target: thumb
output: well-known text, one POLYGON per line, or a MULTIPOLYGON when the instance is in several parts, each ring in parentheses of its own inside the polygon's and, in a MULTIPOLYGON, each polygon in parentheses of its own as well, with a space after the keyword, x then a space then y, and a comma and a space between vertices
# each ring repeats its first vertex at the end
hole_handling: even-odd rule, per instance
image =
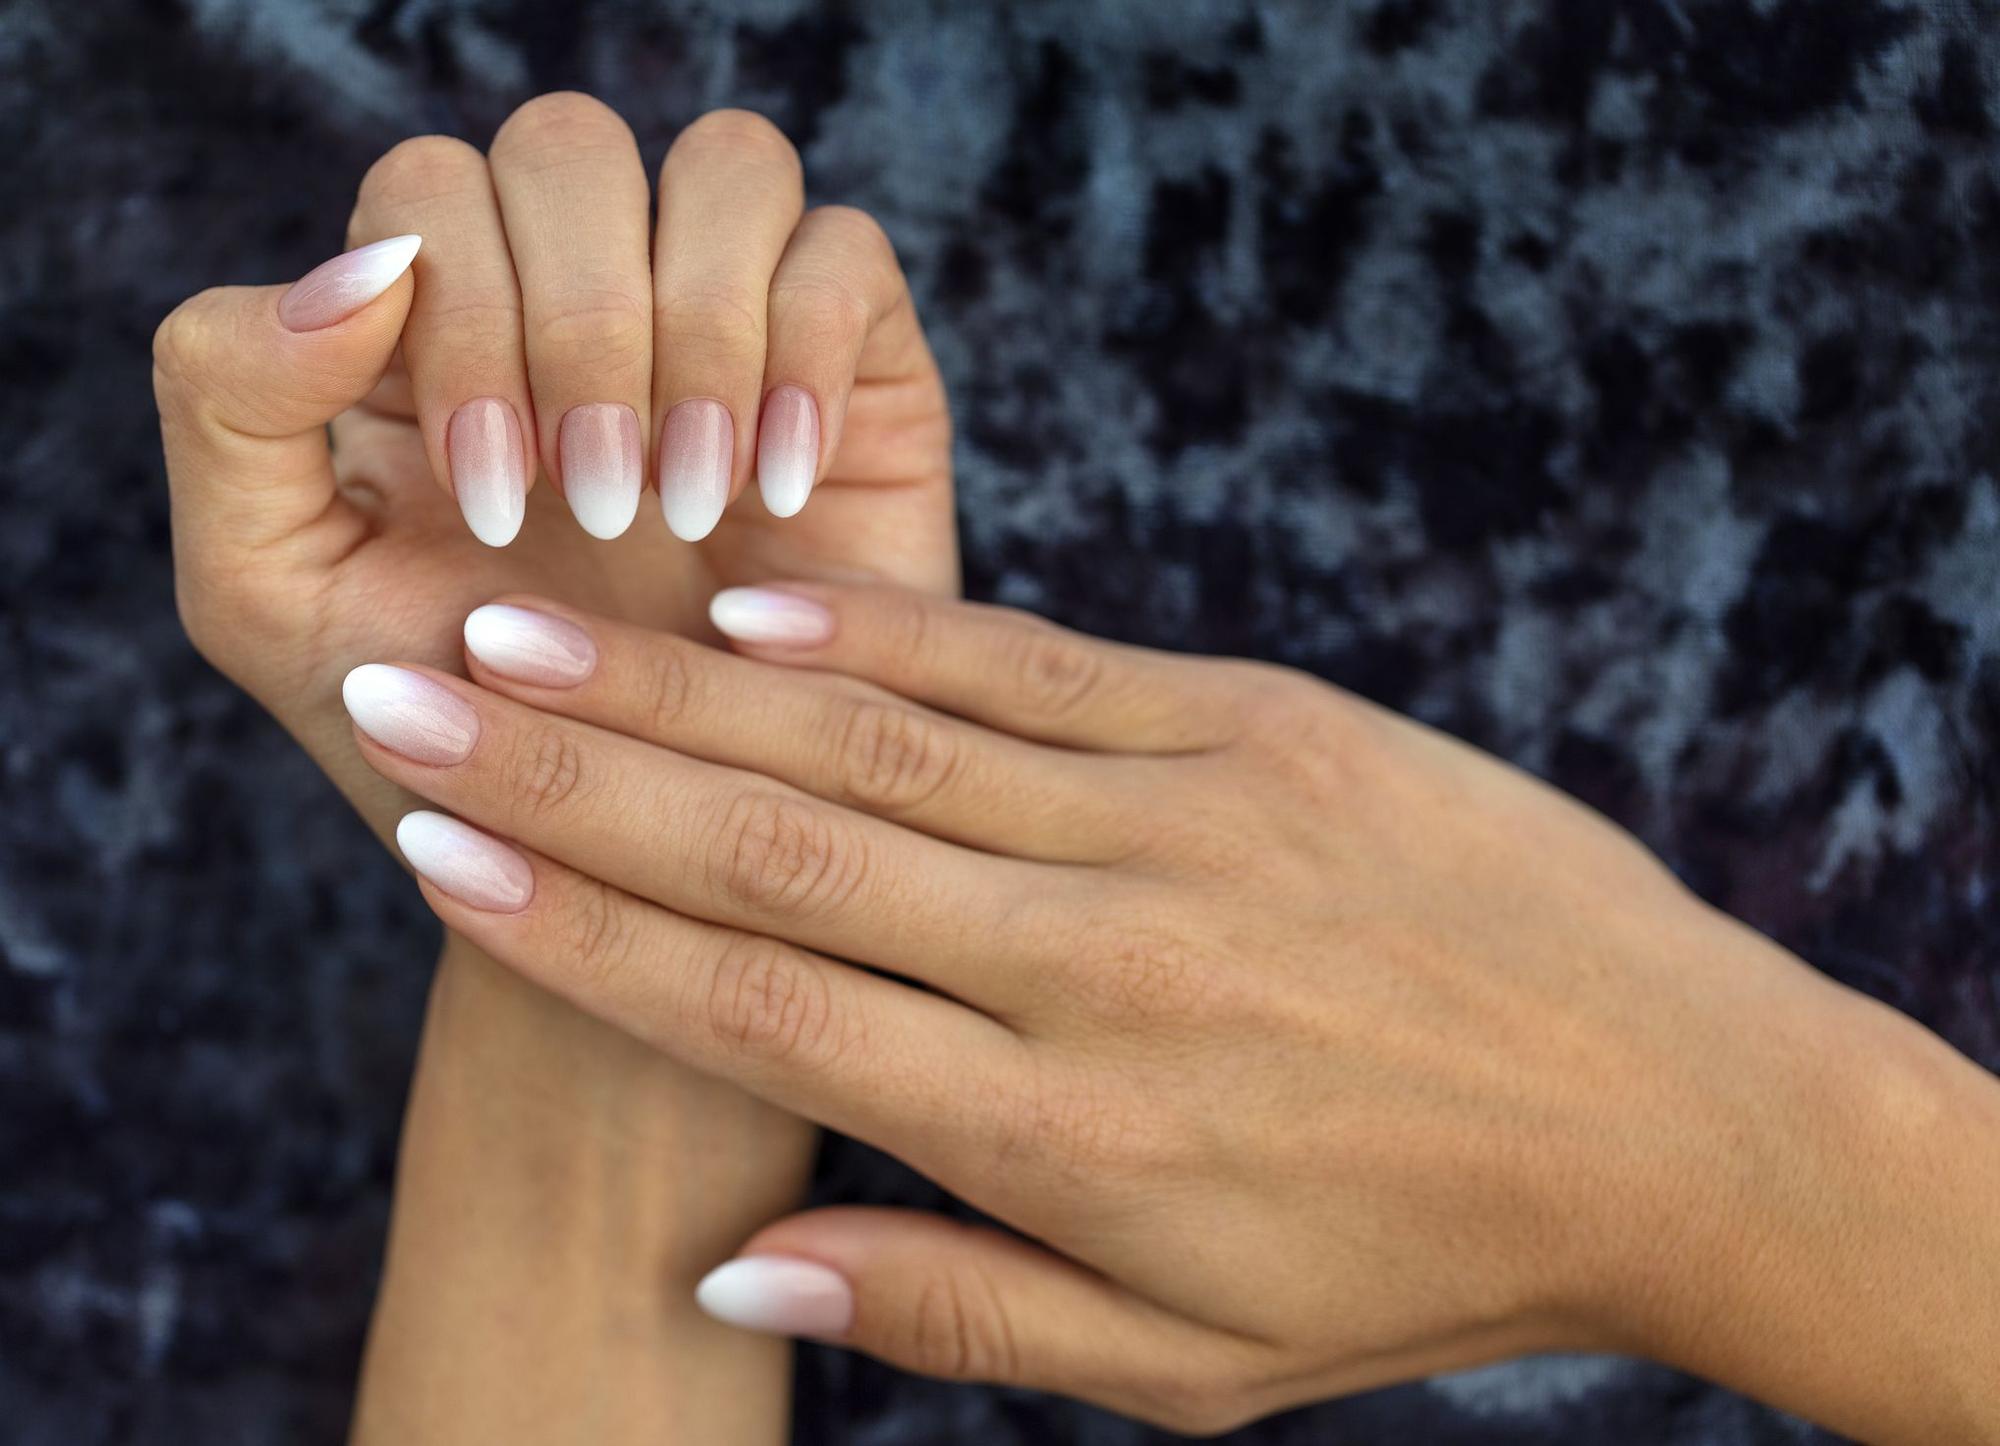
POLYGON ((177 550, 193 559, 226 565, 244 552, 291 538, 328 513, 336 489, 325 425, 371 392, 394 353, 414 293, 410 269, 421 239, 411 234, 380 241, 333 258, 290 287, 217 287, 187 300, 165 319, 154 338, 155 392, 161 416, 177 550))
POLYGON ((697 1286, 697 1302, 712 1317, 739 1328, 818 1339, 863 1351, 898 1367, 933 1377, 1027 1387, 1078 1397, 1181 1432, 1212 1433, 1249 1419, 1247 1383, 1253 1379, 1262 1344, 1198 1324, 1139 1297, 1093 1271, 1017 1237, 916 1211, 839 1206, 794 1216, 760 1230, 734 1259, 710 1272, 697 1286))

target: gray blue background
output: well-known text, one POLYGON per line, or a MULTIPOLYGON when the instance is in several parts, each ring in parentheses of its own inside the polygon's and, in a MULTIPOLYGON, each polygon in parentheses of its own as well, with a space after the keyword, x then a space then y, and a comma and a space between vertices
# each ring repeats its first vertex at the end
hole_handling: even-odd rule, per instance
MULTIPOLYGON (((870 207, 899 243, 953 394, 968 588, 1127 640, 1289 661, 1449 729, 1557 781, 1636 831, 1708 898, 2000 1067, 2000 446, 2000 9, 1990 0, 1370 0, 1348 4, 534 4, 495 0, 12 2, 0 22, 0 1040, 0 1435, 18 1444, 335 1442, 341 1434, 384 1229, 394 1139, 436 932, 406 879, 269 719, 194 656, 176 626, 147 356, 151 327, 183 295, 213 282, 289 280, 337 249, 353 189, 370 159, 403 135, 438 129, 482 143, 519 100, 557 86, 590 89, 626 114, 654 163, 679 125, 718 103, 763 108, 799 142, 814 195, 870 207)), ((1827 1439, 1725 1392, 1643 1364, 1571 1360, 1524 1363, 1325 1405, 1241 1433, 1263 1443, 1763 1443, 1827 1439)), ((801 1443, 1144 1443, 1159 1433, 1027 1393, 941 1387, 825 1350, 800 1361, 801 1443)), ((821 1198, 935 1203, 932 1189, 863 1148, 833 1143, 819 1173, 821 1198)))

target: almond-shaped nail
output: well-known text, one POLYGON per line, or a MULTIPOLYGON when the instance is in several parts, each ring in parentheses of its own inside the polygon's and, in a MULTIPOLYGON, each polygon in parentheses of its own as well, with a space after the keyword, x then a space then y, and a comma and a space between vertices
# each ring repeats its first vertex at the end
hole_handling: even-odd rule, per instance
POLYGON ((733 464, 734 420, 727 406, 714 399, 698 398, 680 402, 669 411, 661 430, 658 484, 664 516, 671 531, 685 541, 698 541, 707 536, 720 519, 728 499, 733 464))
POLYGON ((765 399, 759 427, 757 468, 760 491, 768 511, 782 519, 797 514, 807 502, 818 466, 820 433, 818 409, 812 394, 802 387, 788 384, 775 388, 765 399))
POLYGON ((307 332, 328 327, 354 314, 388 290, 410 267, 420 247, 422 239, 414 233, 381 240, 352 250, 321 264, 293 284, 278 301, 278 314, 282 325, 292 332, 307 332))
POLYGON ((830 611, 816 602, 794 594, 763 588, 741 587, 721 590, 711 600, 709 611, 712 624, 726 636, 744 642, 799 647, 817 646, 832 638, 835 622, 830 611))
POLYGON ((483 666, 506 678, 536 686, 572 687, 587 679, 596 667, 597 651, 587 631, 573 623, 542 612, 505 604, 491 604, 475 609, 464 621, 464 638, 468 650, 483 666))
POLYGON ((632 408, 623 404, 591 403, 573 407, 565 413, 559 427, 558 445, 564 495, 579 525, 592 536, 608 540, 622 535, 635 519, 643 482, 643 446, 638 417, 632 408))
POLYGON ((415 762, 430 766, 447 766, 462 762, 470 755, 480 733, 477 710, 460 696, 423 674, 391 665, 367 664, 353 669, 342 682, 342 700, 356 726, 376 743, 415 762))
POLYGON ((524 856, 503 842, 456 819, 428 810, 408 813, 396 827, 397 846, 410 866, 428 882, 469 906, 489 912, 516 913, 531 901, 534 890, 534 872, 524 856))
POLYGON ((506 546, 519 532, 525 513, 526 484, 521 426, 511 404, 493 396, 468 400, 454 411, 447 428, 447 457, 454 493, 470 531, 482 542, 495 547, 506 546))
POLYGON ((854 1312, 853 1288, 838 1272, 825 1265, 790 1256, 748 1256, 730 1261, 710 1272, 696 1286, 696 1300, 701 1309, 719 1322, 754 1331, 792 1336, 839 1337, 850 1328, 854 1312))

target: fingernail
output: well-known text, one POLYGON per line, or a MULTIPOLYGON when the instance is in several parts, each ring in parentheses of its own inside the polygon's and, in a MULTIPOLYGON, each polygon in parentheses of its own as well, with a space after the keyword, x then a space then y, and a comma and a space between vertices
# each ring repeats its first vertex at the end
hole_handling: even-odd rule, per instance
POLYGON ((685 400, 671 409, 662 425, 658 484, 665 518, 672 533, 685 541, 698 541, 709 534, 719 520, 728 500, 733 460, 734 424, 730 410, 720 401, 705 398, 685 400))
POLYGON ((328 260, 294 283, 278 301, 280 323, 292 332, 308 332, 330 326, 350 316, 384 293, 411 265, 421 245, 421 237, 411 233, 365 245, 328 260))
POLYGON ((739 641, 792 646, 813 646, 826 642, 833 634, 834 621, 831 612, 819 604, 794 594, 761 588, 741 587, 721 590, 711 600, 709 611, 711 621, 722 634, 739 641))
POLYGON ((794 1257, 750 1256, 728 1262, 707 1274, 696 1286, 696 1301, 703 1311, 716 1320, 740 1328, 774 1334, 829 1337, 842 1336, 852 1323, 854 1311, 853 1289, 840 1274, 826 1266, 794 1257))
POLYGON ((480 732, 477 711, 457 694, 422 674, 391 665, 366 664, 353 669, 342 682, 342 700, 354 723, 375 742, 419 764, 442 766, 460 763, 469 756, 480 732))
POLYGON ((777 387, 765 398, 759 429, 757 466, 760 490, 767 509, 780 518, 796 515, 806 504, 817 468, 819 447, 819 418, 815 399, 807 390, 794 384, 777 387))
POLYGON ((428 882, 473 908, 510 914, 524 908, 534 895, 534 872, 524 856, 506 844, 449 816, 429 811, 415 811, 401 819, 396 829, 397 846, 410 866, 428 882))
POLYGON ((486 396, 463 403, 451 417, 447 432, 447 454, 454 492, 468 527, 480 541, 494 547, 506 546, 518 533, 525 513, 525 483, 521 427, 512 405, 500 399, 486 396))
POLYGON ((540 612, 511 605, 493 604, 477 608, 465 619, 464 636, 467 648, 481 664, 504 677, 541 687, 570 687, 587 679, 596 667, 597 653, 589 633, 571 622, 540 612))
POLYGON ((621 404, 597 403, 573 406, 561 419, 558 442, 564 495, 578 523, 589 535, 608 540, 622 535, 635 519, 642 485, 642 442, 638 419, 632 408, 621 404))

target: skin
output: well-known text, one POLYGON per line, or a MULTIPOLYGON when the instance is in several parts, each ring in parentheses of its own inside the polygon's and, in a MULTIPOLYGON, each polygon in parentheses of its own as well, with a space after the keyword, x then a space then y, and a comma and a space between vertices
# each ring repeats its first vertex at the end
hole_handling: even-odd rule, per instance
MULTIPOLYGON (((339 704, 340 679, 357 662, 386 655, 455 667, 460 617, 494 592, 533 587, 646 626, 704 633, 701 606, 716 585, 781 575, 882 579, 946 593, 957 589, 945 396, 891 249, 873 221, 844 207, 804 211, 798 155, 770 123, 739 110, 704 115, 676 139, 659 174, 660 225, 649 240, 649 191, 630 129, 590 97, 551 94, 516 111, 485 154, 449 137, 419 137, 390 150, 361 181, 349 246, 414 231, 424 242, 411 273, 338 323, 295 333, 279 321, 280 287, 221 287, 187 300, 158 329, 155 379, 170 478, 179 609, 198 649, 273 711, 385 840, 413 799, 361 763, 339 704), (662 416, 690 395, 724 399, 735 415, 733 502, 712 534, 694 546, 669 535, 655 503, 615 542, 587 537, 564 507, 556 438, 563 409, 577 402, 625 402, 639 413, 649 479, 662 416), (511 400, 540 475, 519 538, 497 551, 469 534, 452 497, 445 428, 455 406, 482 395, 511 400), (772 518, 751 489, 760 399, 785 382, 813 392, 823 427, 816 488, 797 517, 772 518), (584 206, 592 224, 562 224, 584 206)), ((357 1407, 356 1441, 554 1441, 783 1440, 789 1375, 785 1350, 708 1323, 683 1304, 694 1277, 752 1221, 773 1218, 799 1198, 814 1139, 806 1123, 665 1059, 498 966, 471 942, 450 937, 436 978, 406 1126, 391 1242, 357 1407)))
POLYGON ((470 680, 434 674, 477 718, 460 761, 419 764, 357 731, 356 746, 382 776, 497 837, 531 870, 532 894, 516 908, 478 908, 426 880, 425 896, 447 924, 535 982, 676 1058, 905 1159, 1022 1236, 870 1208, 810 1212, 748 1233, 739 1254, 830 1266, 853 1300, 837 1339, 912 1370, 1068 1392, 1185 1432, 1215 1432, 1287 1406, 1535 1350, 1610 1350, 1655 1356, 1870 1441, 2000 1440, 2000 1083, 1908 1020, 1838 985, 1692 897, 1637 842, 1585 808, 1495 760, 1299 673, 1241 662, 1182 658, 1095 641, 1018 614, 887 588, 797 584, 785 591, 825 609, 825 641, 734 654, 545 601, 510 599, 584 628, 597 650, 589 677, 563 688, 523 684, 473 662, 470 680))

